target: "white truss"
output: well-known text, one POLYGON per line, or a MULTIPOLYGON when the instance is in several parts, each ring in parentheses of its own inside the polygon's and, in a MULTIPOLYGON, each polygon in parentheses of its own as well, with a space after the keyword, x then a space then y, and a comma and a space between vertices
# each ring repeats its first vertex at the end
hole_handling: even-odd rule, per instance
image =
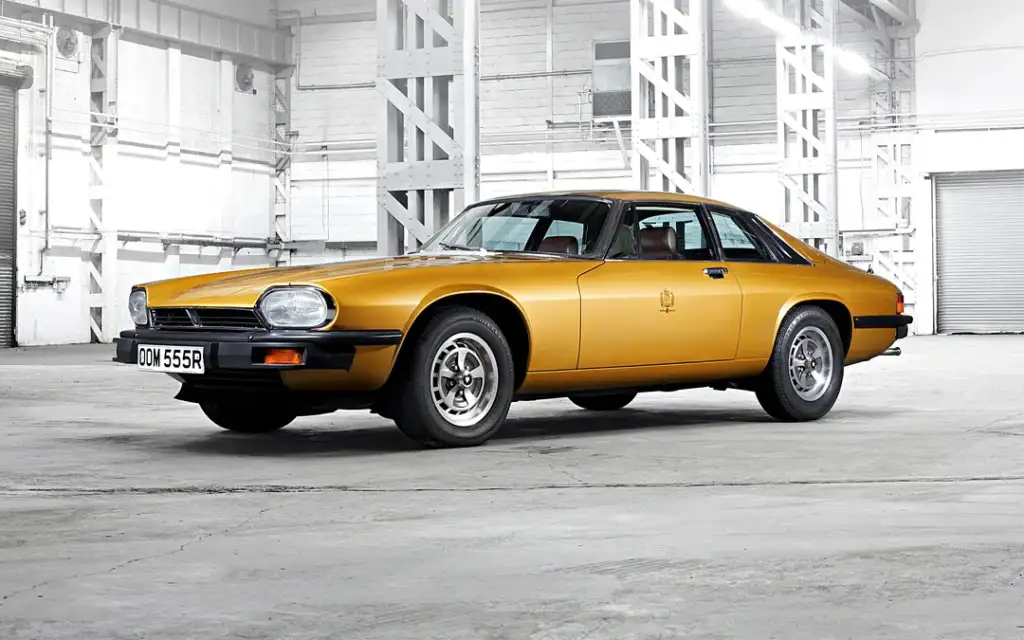
POLYGON ((633 177, 638 188, 706 195, 709 187, 707 83, 707 35, 709 0, 631 0, 631 42, 633 177), (652 171, 656 180, 651 183, 652 171))
POLYGON ((781 156, 779 171, 785 197, 782 226, 792 234, 832 255, 839 255, 838 229, 835 49, 839 0, 776 0, 778 13, 800 26, 789 35, 780 36, 776 43, 778 143, 781 156))
POLYGON ((117 284, 117 231, 114 224, 115 213, 111 202, 113 189, 108 188, 107 169, 116 165, 117 147, 117 71, 119 35, 116 29, 104 27, 93 34, 91 53, 91 105, 90 202, 90 231, 98 236, 90 251, 88 290, 91 342, 111 342, 116 335, 118 326, 116 298, 117 284))
POLYGON ((377 87, 386 102, 378 143, 378 252, 384 255, 402 255, 408 246, 416 247, 466 205, 476 201, 479 183, 479 53, 478 0, 377 0, 379 49, 377 87))
POLYGON ((870 231, 845 232, 848 257, 896 283, 903 291, 909 306, 914 303, 917 284, 915 276, 913 201, 914 188, 911 168, 914 133, 908 121, 914 112, 914 38, 918 27, 913 0, 870 0, 866 7, 861 4, 859 16, 872 35, 872 63, 877 72, 872 88, 872 128, 871 143, 875 190, 875 206, 865 222, 870 231))
POLYGON ((288 72, 279 72, 276 78, 272 106, 275 116, 274 136, 275 148, 275 173, 273 185, 273 223, 271 231, 271 237, 277 247, 275 261, 278 266, 290 264, 291 252, 288 246, 292 239, 291 226, 291 171, 293 142, 295 134, 291 129, 291 79, 288 72))
MULTIPOLYGON (((872 5, 871 17, 875 26, 872 32, 874 66, 886 77, 873 85, 873 118, 875 126, 872 141, 875 152, 874 164, 877 188, 878 213, 885 225, 903 229, 911 225, 910 202, 913 190, 910 172, 912 133, 904 129, 906 119, 914 110, 914 32, 909 28, 903 27, 888 15, 872 5)), ((906 15, 899 7, 892 5, 902 15, 906 15)))

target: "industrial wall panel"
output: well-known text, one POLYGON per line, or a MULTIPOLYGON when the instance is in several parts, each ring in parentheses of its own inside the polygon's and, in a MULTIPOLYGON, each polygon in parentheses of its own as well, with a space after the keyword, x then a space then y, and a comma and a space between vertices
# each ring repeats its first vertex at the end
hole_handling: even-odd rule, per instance
POLYGON ((16 168, 16 106, 17 90, 12 85, 0 82, 0 348, 8 348, 14 346, 14 337, 16 310, 16 239, 17 235, 16 168))
POLYGON ((946 174, 935 176, 936 214, 937 328, 939 333, 991 333, 1024 332, 1024 249, 1024 171, 946 174))

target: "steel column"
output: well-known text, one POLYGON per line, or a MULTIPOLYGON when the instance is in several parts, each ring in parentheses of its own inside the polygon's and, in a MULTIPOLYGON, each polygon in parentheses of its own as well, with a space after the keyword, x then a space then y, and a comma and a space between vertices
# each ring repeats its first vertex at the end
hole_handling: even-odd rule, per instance
POLYGON ((631 42, 633 179, 638 188, 705 195, 709 192, 707 56, 709 0, 631 0, 631 42))
POLYGON ((91 125, 90 230, 100 236, 90 250, 88 294, 91 342, 111 342, 118 332, 117 293, 117 257, 118 253, 115 202, 116 195, 110 177, 116 171, 117 151, 118 100, 117 95, 118 76, 117 72, 119 35, 117 31, 106 26, 93 34, 91 52, 91 125))
POLYGON ((290 264, 292 252, 288 245, 292 241, 291 224, 291 172, 293 143, 296 135, 291 128, 291 71, 277 73, 271 107, 275 115, 273 137, 275 144, 275 152, 274 179, 272 188, 273 220, 271 227, 271 236, 279 248, 276 250, 275 265, 282 266, 290 264))
POLYGON ((398 255, 421 244, 454 214, 477 199, 479 186, 479 0, 378 0, 378 37, 379 49, 377 87, 385 101, 378 137, 378 254, 398 255))
POLYGON ((892 2, 872 3, 871 18, 875 25, 872 34, 874 66, 886 77, 872 85, 872 108, 874 124, 871 140, 876 192, 876 219, 868 224, 874 228, 893 228, 894 234, 873 239, 871 252, 877 272, 889 278, 902 288, 909 305, 916 301, 916 285, 914 261, 912 202, 915 187, 912 172, 912 143, 915 135, 907 126, 906 119, 915 113, 914 88, 914 40, 917 28, 913 0, 902 0, 901 7, 892 2))
POLYGON ((839 0, 776 0, 777 13, 797 24, 792 33, 779 36, 776 43, 778 146, 781 157, 779 171, 784 194, 782 225, 787 231, 833 256, 840 255, 838 218, 836 107, 836 56, 839 0))

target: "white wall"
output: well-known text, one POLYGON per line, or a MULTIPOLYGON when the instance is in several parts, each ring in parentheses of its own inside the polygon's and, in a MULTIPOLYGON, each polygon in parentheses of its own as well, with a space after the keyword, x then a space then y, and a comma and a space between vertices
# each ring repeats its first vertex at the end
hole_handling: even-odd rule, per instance
MULTIPOLYGON (((271 189, 273 154, 271 150, 273 79, 268 69, 255 69, 256 95, 234 91, 234 63, 208 51, 184 50, 155 39, 126 35, 119 44, 118 102, 120 119, 116 154, 108 153, 105 162, 104 222, 109 229, 147 233, 267 238, 271 227, 271 189)), ((19 207, 30 213, 19 231, 18 343, 25 345, 89 342, 89 238, 91 205, 90 134, 90 39, 81 34, 78 60, 59 60, 54 79, 54 133, 50 196, 51 249, 39 265, 45 225, 41 211, 45 210, 42 90, 46 90, 42 55, 36 58, 36 86, 22 95, 20 121, 19 207), (70 278, 65 290, 25 284, 23 276, 41 273, 46 277, 70 278)), ((238 253, 217 248, 175 247, 152 242, 119 244, 115 298, 121 328, 131 326, 125 306, 130 286, 143 281, 203 271, 227 269, 269 263, 264 251, 245 250, 238 253)), ((236 0, 228 9, 237 17, 268 23, 271 0, 236 0)), ((213 3, 192 1, 210 11, 213 3)))
POLYGON ((276 24, 276 18, 272 12, 275 4, 275 0, 173 0, 178 4, 256 24, 267 25, 272 25, 276 24))
POLYGON ((1024 86, 1020 71, 1024 63, 1024 41, 1020 35, 1024 21, 1024 4, 1018 0, 978 0, 968 3, 951 0, 917 0, 921 29, 916 40, 917 58, 917 109, 921 123, 914 150, 918 236, 918 306, 916 314, 919 333, 934 332, 934 231, 932 227, 933 202, 929 175, 946 172, 1024 169, 1024 86))

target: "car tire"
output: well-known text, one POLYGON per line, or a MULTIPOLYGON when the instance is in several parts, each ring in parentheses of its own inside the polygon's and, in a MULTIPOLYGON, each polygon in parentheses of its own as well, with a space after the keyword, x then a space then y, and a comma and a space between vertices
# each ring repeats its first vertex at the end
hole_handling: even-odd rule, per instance
POLYGON ((637 393, 619 393, 617 394, 578 396, 569 396, 569 400, 578 407, 590 411, 614 411, 622 409, 632 402, 636 397, 637 393))
POLYGON ((274 432, 287 426, 295 420, 297 416, 294 412, 282 408, 255 403, 237 402, 203 402, 200 406, 207 417, 219 427, 233 432, 251 434, 260 434, 274 432))
POLYGON ((427 447, 465 447, 481 445, 490 439, 500 428, 504 422, 512 401, 514 381, 514 368, 511 350, 501 330, 489 316, 471 308, 454 306, 441 309, 429 321, 416 344, 409 346, 413 349, 396 389, 393 413, 395 422, 402 433, 427 447))
POLYGON ((801 306, 791 311, 782 322, 768 366, 755 386, 756 397, 763 409, 773 418, 787 422, 813 421, 823 417, 831 410, 839 395, 844 377, 844 349, 841 335, 834 321, 828 313, 816 306, 801 306))

